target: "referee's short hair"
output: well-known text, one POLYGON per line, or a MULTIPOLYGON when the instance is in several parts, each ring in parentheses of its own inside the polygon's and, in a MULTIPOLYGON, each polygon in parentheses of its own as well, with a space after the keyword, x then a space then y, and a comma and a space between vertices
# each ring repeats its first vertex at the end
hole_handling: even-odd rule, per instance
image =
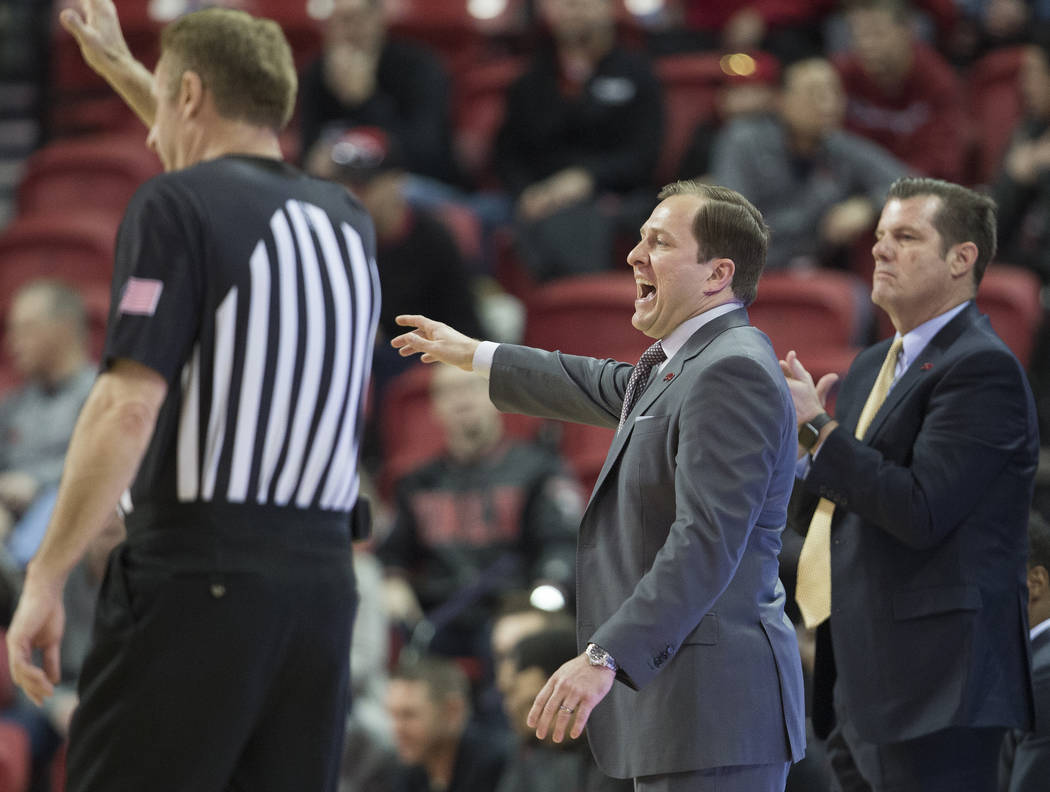
POLYGON ((297 76, 290 47, 279 25, 274 21, 255 17, 243 11, 221 8, 209 8, 182 16, 165 27, 161 34, 161 56, 167 59, 169 71, 169 95, 176 96, 183 72, 192 71, 199 75, 206 89, 212 93, 217 111, 225 118, 279 130, 287 124, 293 113, 297 89, 297 76))

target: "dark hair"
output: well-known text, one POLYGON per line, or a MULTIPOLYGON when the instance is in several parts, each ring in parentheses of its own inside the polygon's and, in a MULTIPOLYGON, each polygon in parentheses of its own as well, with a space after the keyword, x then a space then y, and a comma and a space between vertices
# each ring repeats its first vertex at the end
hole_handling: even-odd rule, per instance
POLYGON ((521 671, 535 667, 540 668, 547 677, 551 676, 559 667, 573 658, 578 654, 575 630, 559 629, 547 629, 521 638, 511 653, 516 670, 521 671))
POLYGON ((662 188, 658 194, 659 202, 676 195, 694 195, 702 199, 693 221, 693 233, 698 245, 698 260, 702 262, 715 258, 729 258, 735 263, 735 270, 731 285, 734 296, 750 306, 757 294, 758 282, 764 269, 769 238, 769 231, 759 210, 740 193, 725 187, 689 180, 671 183, 662 188))
POLYGON ((440 701, 452 696, 461 698, 465 701, 470 702, 470 682, 465 672, 455 661, 432 655, 426 655, 409 661, 401 661, 391 672, 390 679, 423 683, 427 686, 431 700, 440 701))
POLYGON ((170 96, 176 96, 183 72, 194 71, 214 97, 216 109, 222 117, 279 130, 286 125, 294 109, 297 86, 297 76, 290 47, 279 25, 272 20, 253 17, 246 12, 222 8, 209 8, 182 16, 165 27, 161 34, 161 58, 167 58, 170 96))
POLYGON ((1050 524, 1039 513, 1032 511, 1029 516, 1028 528, 1029 554, 1028 563, 1029 568, 1041 566, 1050 571, 1050 524))
POLYGON ((995 202, 989 197, 956 184, 936 179, 923 177, 902 177, 891 185, 887 198, 902 200, 916 197, 933 196, 940 199, 940 206, 932 219, 932 224, 942 238, 942 256, 954 245, 972 241, 977 247, 978 253, 974 268, 974 287, 979 284, 989 263, 994 257, 997 245, 997 208, 995 202))

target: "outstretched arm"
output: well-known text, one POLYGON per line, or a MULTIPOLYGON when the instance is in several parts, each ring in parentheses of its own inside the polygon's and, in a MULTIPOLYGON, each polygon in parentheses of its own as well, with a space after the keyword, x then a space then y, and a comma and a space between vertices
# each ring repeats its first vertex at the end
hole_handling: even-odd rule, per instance
POLYGON ((80 12, 71 8, 63 10, 60 15, 61 24, 76 40, 86 63, 108 82, 148 127, 153 125, 156 107, 155 100, 151 92, 152 76, 143 64, 134 58, 126 44, 112 0, 79 0, 80 12))
POLYGON ((391 340, 391 344, 404 358, 419 353, 423 363, 442 362, 472 372, 474 354, 480 342, 461 333, 449 326, 420 315, 399 315, 394 319, 398 325, 416 328, 412 331, 398 336, 391 340))

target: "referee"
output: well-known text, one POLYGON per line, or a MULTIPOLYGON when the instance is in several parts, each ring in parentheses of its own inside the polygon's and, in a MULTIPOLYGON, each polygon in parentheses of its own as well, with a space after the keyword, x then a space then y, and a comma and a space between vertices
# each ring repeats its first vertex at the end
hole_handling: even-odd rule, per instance
POLYGON ((183 16, 163 30, 159 63, 153 77, 129 54, 110 0, 82 0, 82 14, 66 10, 61 20, 77 39, 87 61, 111 83, 151 127, 148 140, 168 172, 145 184, 131 201, 118 234, 112 301, 102 370, 77 422, 49 531, 32 563, 7 640, 13 678, 39 704, 58 680, 63 586, 69 572, 121 501, 129 535, 111 556, 97 611, 93 648, 83 667, 67 762, 69 792, 93 790, 208 791, 334 790, 347 705, 349 643, 356 600, 350 548, 350 516, 358 497, 356 458, 379 302, 371 221, 345 188, 308 178, 281 160, 277 136, 294 109, 296 78, 290 50, 277 24, 238 11, 211 9, 183 16), (34 650, 42 650, 43 668, 34 664, 34 650))

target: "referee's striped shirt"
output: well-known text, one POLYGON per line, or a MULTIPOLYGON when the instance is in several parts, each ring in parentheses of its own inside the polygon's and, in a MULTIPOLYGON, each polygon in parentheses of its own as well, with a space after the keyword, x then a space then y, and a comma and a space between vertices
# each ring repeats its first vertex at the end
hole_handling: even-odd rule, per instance
POLYGON ((169 382, 169 392, 143 463, 123 506, 128 510, 143 502, 213 504, 348 511, 358 495, 358 449, 380 298, 374 260, 374 231, 365 210, 341 187, 307 177, 284 162, 232 155, 155 178, 142 187, 132 201, 120 229, 104 362, 127 357, 159 371, 169 382))

